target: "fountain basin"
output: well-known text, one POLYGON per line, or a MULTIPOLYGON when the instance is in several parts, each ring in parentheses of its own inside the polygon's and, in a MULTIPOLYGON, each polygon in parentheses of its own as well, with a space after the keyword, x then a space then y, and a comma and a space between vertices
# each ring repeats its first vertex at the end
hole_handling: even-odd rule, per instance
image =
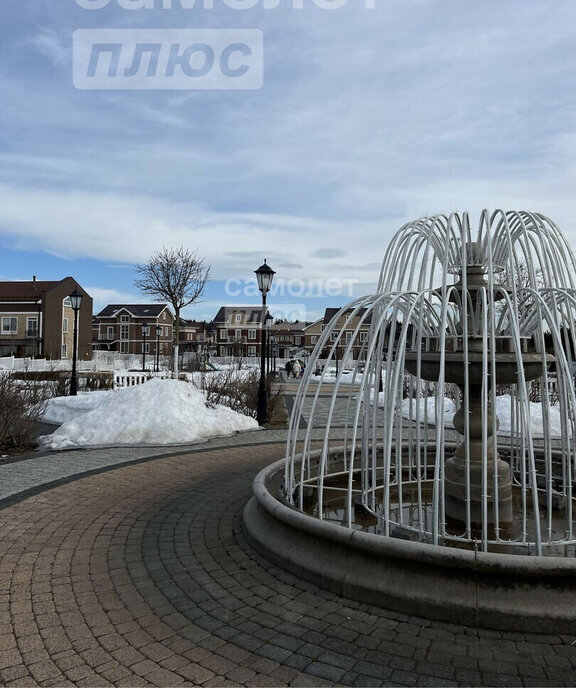
POLYGON ((284 460, 266 468, 258 474, 253 484, 254 495, 244 509, 245 531, 252 545, 274 563, 296 575, 334 593, 373 605, 407 614, 475 627, 532 632, 572 633, 574 626, 574 611, 567 602, 576 591, 574 558, 523 557, 515 555, 469 551, 402 540, 356 530, 317 519, 283 504, 276 496, 284 477, 284 460))

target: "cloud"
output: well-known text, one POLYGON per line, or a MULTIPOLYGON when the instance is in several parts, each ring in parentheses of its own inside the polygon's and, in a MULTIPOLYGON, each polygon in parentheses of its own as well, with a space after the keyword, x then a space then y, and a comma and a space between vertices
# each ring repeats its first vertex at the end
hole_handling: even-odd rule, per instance
POLYGON ((70 63, 70 52, 68 47, 56 31, 47 27, 40 27, 37 34, 30 39, 30 42, 41 55, 49 58, 55 66, 61 66, 70 63))
POLYGON ((339 249, 327 248, 322 248, 314 251, 310 254, 312 257, 324 259, 330 259, 344 257, 346 254, 346 252, 339 249))
MULTIPOLYGON (((576 57, 573 29, 576 13, 573 0, 555 0, 554 5, 516 0, 472 4, 446 0, 441 5, 427 0, 386 0, 369 12, 352 0, 340 11, 323 11, 309 3, 307 10, 295 11, 287 1, 272 9, 195 11, 125 11, 112 1, 105 12, 80 11, 73 2, 56 13, 48 0, 23 0, 0 28, 4 59, 0 68, 0 128, 4 134, 0 149, 0 243, 20 250, 24 258, 39 253, 73 260, 84 258, 130 267, 163 246, 184 244, 207 258, 216 280, 251 277, 264 257, 283 279, 361 279, 367 286, 377 281, 379 263, 394 232, 407 221, 428 214, 501 207, 542 211, 552 217, 574 242, 576 159, 576 101, 573 80, 576 57), (71 34, 81 20, 92 27, 169 26, 261 26, 265 35, 265 86, 256 92, 80 92, 71 87, 71 34)), ((25 267, 14 265, 15 274, 27 273, 25 267)))

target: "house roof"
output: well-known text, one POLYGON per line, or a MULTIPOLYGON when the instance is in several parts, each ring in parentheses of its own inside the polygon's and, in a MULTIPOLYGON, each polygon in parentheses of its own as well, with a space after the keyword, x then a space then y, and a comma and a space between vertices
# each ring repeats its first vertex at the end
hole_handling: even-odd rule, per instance
POLYGON ((308 324, 309 323, 303 322, 290 322, 286 323, 273 323, 270 329, 271 329, 277 332, 281 331, 292 332, 296 332, 303 331, 308 324))
POLYGON ((50 291, 57 287, 64 281, 68 279, 74 280, 70 277, 66 277, 61 280, 51 281, 41 281, 37 280, 21 281, 4 281, 0 282, 0 300, 4 300, 25 301, 38 299, 42 294, 50 291))
MULTIPOLYGON (((323 320, 323 323, 326 325, 332 321, 336 316, 341 309, 339 308, 326 308, 323 320)), ((372 314, 370 312, 365 319, 363 325, 370 325, 371 321, 372 314)), ((365 315, 366 309, 360 309, 355 316, 362 317, 365 315)), ((352 310, 351 308, 347 308, 342 314, 342 316, 348 317, 352 310)))
POLYGON ((321 318, 312 322, 307 322, 303 328, 305 330, 318 324, 323 323, 323 318, 321 318))
POLYGON ((260 323, 262 311, 262 307, 249 305, 250 306, 233 305, 229 306, 221 306, 213 321, 214 324, 228 324, 228 316, 232 313, 241 312, 247 315, 245 323, 256 324, 260 323))
POLYGON ((144 317, 157 318, 166 308, 171 314, 171 312, 167 304, 159 304, 110 304, 97 314, 97 318, 113 317, 121 311, 124 311, 136 318, 146 318, 144 317))

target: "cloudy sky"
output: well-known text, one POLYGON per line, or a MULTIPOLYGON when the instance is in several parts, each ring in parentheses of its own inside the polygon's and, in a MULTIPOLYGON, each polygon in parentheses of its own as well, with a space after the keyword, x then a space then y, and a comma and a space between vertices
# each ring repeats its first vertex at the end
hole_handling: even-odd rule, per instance
POLYGON ((553 218, 576 248, 576 2, 572 0, 276 0, 1 0, 0 17, 0 279, 57 279, 71 274, 94 296, 96 312, 108 303, 145 301, 134 287, 134 264, 145 262, 157 248, 183 245, 198 252, 212 267, 212 279, 203 302, 186 312, 191 317, 211 319, 221 304, 259 302, 248 282, 265 257, 276 271, 278 291, 269 300, 291 312, 300 308, 310 318, 374 289, 380 263, 393 233, 409 220, 430 214, 498 208, 539 211, 553 218), (263 35, 263 84, 258 88, 231 90, 222 78, 218 89, 170 89, 76 88, 74 78, 73 34, 87 29, 144 30, 168 37, 168 29, 212 29, 211 37, 226 29, 240 42, 256 28, 263 35))

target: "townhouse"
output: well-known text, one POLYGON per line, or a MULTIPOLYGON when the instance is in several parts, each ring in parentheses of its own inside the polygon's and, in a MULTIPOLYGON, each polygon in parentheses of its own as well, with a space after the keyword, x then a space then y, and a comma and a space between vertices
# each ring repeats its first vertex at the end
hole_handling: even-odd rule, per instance
POLYGON ((170 308, 165 304, 109 304, 94 317, 94 336, 93 345, 95 350, 117 351, 122 354, 133 354, 168 355, 172 353, 174 316, 170 308))
POLYGON ((70 297, 74 293, 80 294, 82 299, 77 318, 78 342, 78 360, 87 360, 91 359, 91 348, 92 298, 73 277, 69 276, 57 281, 47 281, 37 280, 35 276, 29 281, 0 281, 0 356, 35 357, 44 357, 50 359, 71 359, 73 351, 73 339, 75 314, 70 297))

